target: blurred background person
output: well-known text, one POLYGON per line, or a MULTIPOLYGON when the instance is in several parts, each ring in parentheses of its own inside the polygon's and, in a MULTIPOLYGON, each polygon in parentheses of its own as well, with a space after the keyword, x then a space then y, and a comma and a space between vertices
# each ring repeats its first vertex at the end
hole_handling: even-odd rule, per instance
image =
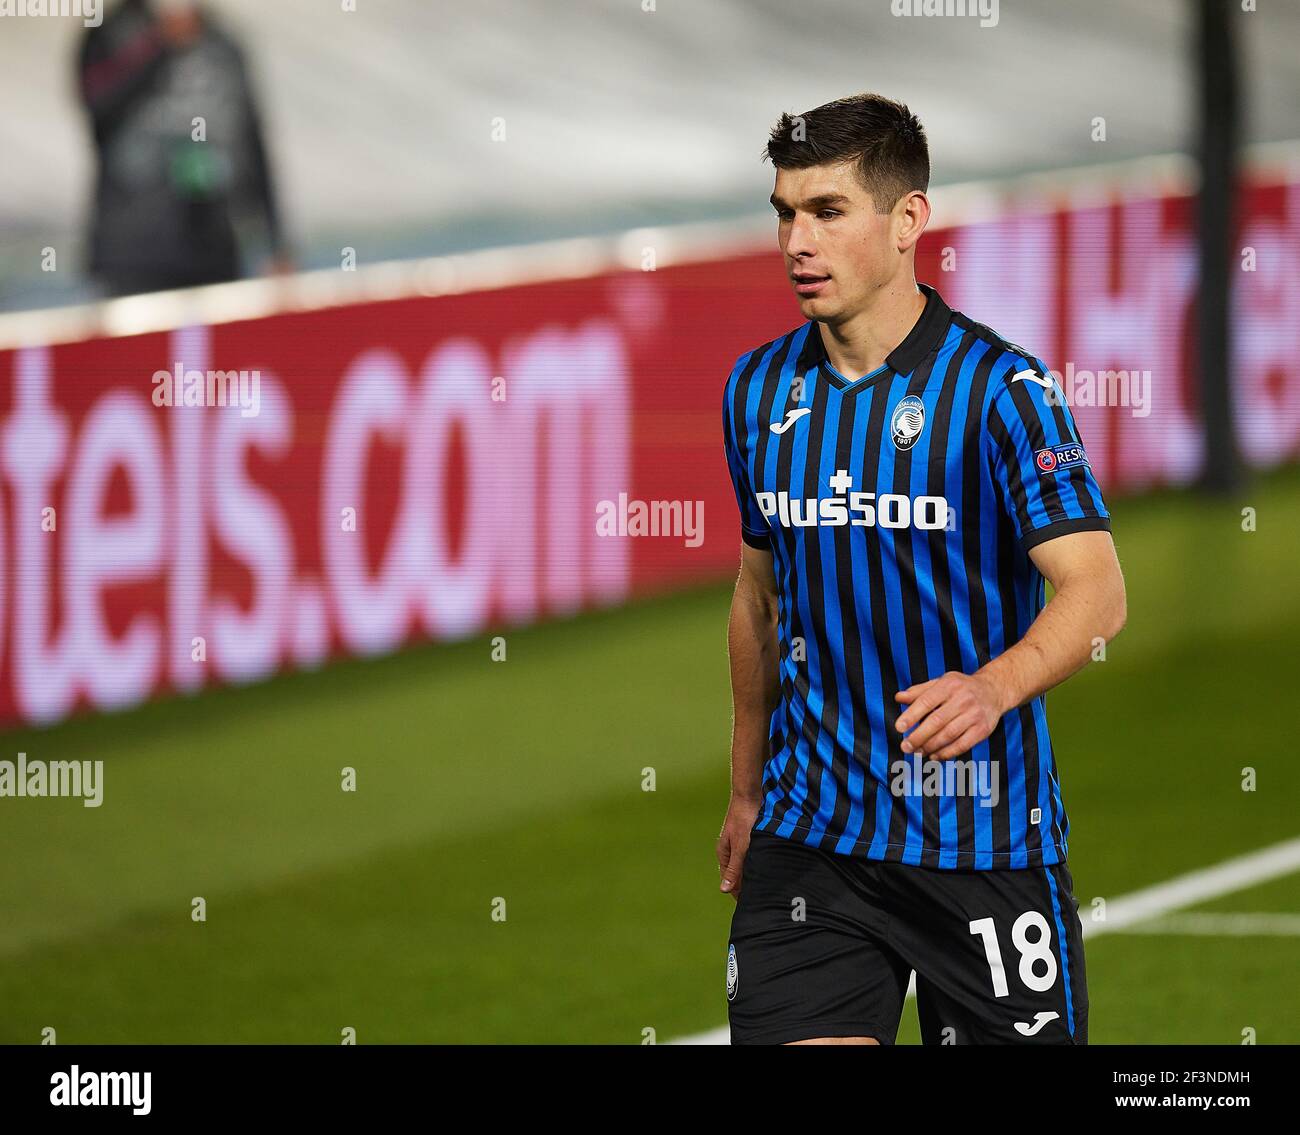
POLYGON ((257 108, 241 49, 193 0, 123 0, 99 26, 87 29, 79 57, 79 90, 89 116, 98 160, 89 236, 89 272, 111 296, 230 281, 244 275, 246 229, 260 223, 273 268, 285 268, 287 259, 257 108))

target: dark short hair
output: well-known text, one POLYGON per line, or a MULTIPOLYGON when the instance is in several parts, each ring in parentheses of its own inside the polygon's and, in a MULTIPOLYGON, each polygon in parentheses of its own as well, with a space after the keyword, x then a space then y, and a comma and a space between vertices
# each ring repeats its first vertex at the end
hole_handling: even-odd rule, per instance
POLYGON ((927 191, 929 179, 929 159, 926 135, 920 122, 906 105, 876 94, 864 93, 834 100, 796 117, 784 112, 772 130, 764 153, 777 169, 797 169, 855 159, 860 180, 871 195, 879 213, 889 212, 901 196, 914 190, 927 191))

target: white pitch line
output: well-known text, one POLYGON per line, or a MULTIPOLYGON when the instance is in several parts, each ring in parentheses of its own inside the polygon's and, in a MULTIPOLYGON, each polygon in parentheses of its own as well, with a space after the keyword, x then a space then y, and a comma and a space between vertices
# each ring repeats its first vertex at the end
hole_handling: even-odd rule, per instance
POLYGON ((1169 915, 1127 928, 1120 933, 1158 936, 1167 935, 1238 937, 1300 937, 1300 914, 1271 912, 1243 913, 1190 912, 1169 915))
POLYGON ((1300 870, 1300 838, 1295 838, 1252 853, 1225 861, 1212 867, 1194 871, 1166 882, 1108 901, 1104 919, 1099 921, 1084 920, 1084 938, 1118 931, 1180 909, 1236 892, 1300 870))
MULTIPOLYGON (((1294 838, 1249 854, 1227 860, 1208 868, 1203 868, 1107 902, 1104 920, 1083 921, 1084 938, 1090 938, 1102 934, 1126 931, 1180 909, 1246 889, 1300 870, 1300 838, 1294 838)), ((672 1044, 701 1045, 729 1044, 729 1027, 722 1027, 668 1042, 672 1044)), ((915 995, 915 973, 909 982, 908 997, 915 995)))
POLYGON ((729 1025, 724 1027, 667 1042, 673 1045, 729 1045, 730 1041, 729 1025))

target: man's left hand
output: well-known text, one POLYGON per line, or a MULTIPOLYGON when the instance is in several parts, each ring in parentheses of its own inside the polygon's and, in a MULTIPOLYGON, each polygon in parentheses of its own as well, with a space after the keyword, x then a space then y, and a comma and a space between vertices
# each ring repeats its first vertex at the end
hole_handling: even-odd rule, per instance
POLYGON ((916 684, 898 692, 895 698, 908 707, 895 722, 895 727, 906 736, 901 745, 902 752, 944 761, 960 755, 988 737, 997 726, 1003 713, 1000 691, 990 678, 951 671, 938 678, 916 684))

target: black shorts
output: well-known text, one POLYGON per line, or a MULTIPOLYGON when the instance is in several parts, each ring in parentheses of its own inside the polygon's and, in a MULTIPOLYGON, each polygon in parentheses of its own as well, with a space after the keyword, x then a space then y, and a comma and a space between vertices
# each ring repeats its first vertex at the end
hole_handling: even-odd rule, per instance
POLYGON ((728 952, 727 989, 732 1044, 772 1044, 823 1037, 871 1036, 883 1044, 894 1044, 911 972, 915 970, 917 1007, 924 1044, 1086 1044, 1088 1005, 1080 920, 1071 877, 1066 865, 999 870, 949 870, 853 858, 755 830, 745 859, 728 952))

